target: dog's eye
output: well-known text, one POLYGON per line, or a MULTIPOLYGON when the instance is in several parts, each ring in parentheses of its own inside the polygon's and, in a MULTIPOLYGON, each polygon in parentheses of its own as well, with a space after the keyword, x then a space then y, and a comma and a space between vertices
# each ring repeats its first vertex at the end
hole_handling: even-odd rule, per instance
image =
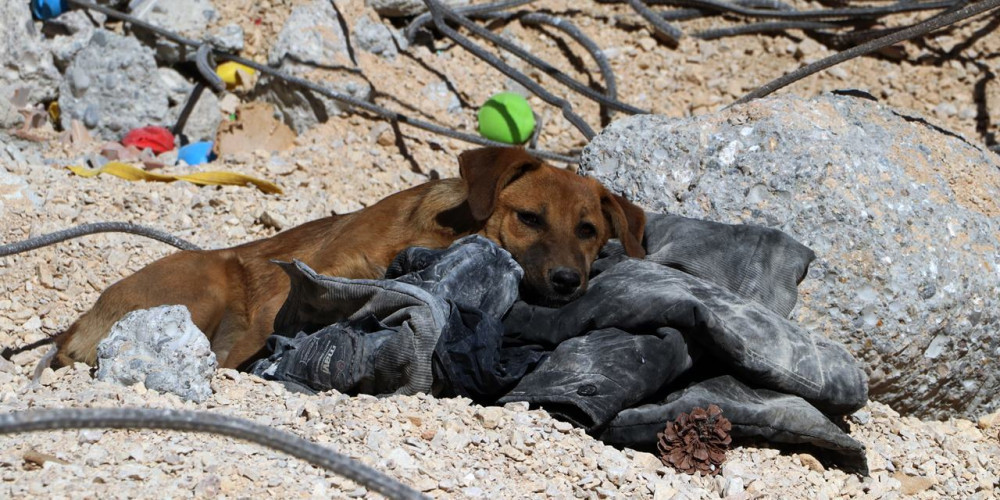
POLYGON ((542 218, 539 214, 533 212, 525 211, 518 211, 517 214, 519 220, 524 224, 528 226, 534 227, 538 227, 542 226, 544 222, 542 218))
POLYGON ((589 239, 595 237, 597 233, 595 226, 589 223, 582 223, 577 226, 576 232, 579 239, 589 239))

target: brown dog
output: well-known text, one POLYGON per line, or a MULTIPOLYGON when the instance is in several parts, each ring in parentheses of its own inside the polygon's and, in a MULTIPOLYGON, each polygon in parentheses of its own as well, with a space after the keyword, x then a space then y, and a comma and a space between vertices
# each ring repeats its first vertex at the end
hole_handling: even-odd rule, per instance
POLYGON ((409 246, 444 248, 460 237, 478 232, 508 250, 525 271, 521 294, 531 301, 555 305, 571 301, 584 293, 591 264, 609 237, 620 238, 629 256, 644 257, 642 245, 645 218, 642 210, 593 180, 547 165, 518 148, 485 148, 465 152, 459 157, 461 178, 432 181, 390 196, 360 211, 313 221, 268 238, 227 249, 179 252, 160 259, 108 288, 93 307, 57 338, 56 366, 79 361, 95 364, 97 344, 128 311, 181 303, 189 309, 194 323, 206 334, 222 367, 238 367, 256 358, 272 330, 273 321, 289 290, 289 279, 270 261, 299 259, 321 274, 351 278, 379 278, 397 254, 409 246))

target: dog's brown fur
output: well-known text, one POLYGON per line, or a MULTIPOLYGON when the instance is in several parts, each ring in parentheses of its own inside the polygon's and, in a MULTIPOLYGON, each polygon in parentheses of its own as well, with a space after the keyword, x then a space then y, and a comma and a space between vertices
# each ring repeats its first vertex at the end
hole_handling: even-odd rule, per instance
POLYGON ((479 233, 507 249, 525 270, 522 292, 536 301, 554 304, 568 302, 583 293, 590 267, 601 246, 611 237, 619 237, 629 255, 641 258, 645 220, 642 210, 592 180, 545 164, 518 148, 484 148, 460 154, 461 179, 435 180, 390 196, 363 210, 313 221, 268 238, 226 249, 178 252, 161 259, 106 289, 93 307, 57 338, 57 366, 79 361, 95 364, 97 344, 127 312, 168 304, 183 304, 189 309, 194 323, 207 335, 222 367, 238 367, 258 356, 289 289, 288 277, 270 261, 299 259, 321 274, 353 278, 379 278, 397 253, 412 245, 443 249, 462 236, 479 233))

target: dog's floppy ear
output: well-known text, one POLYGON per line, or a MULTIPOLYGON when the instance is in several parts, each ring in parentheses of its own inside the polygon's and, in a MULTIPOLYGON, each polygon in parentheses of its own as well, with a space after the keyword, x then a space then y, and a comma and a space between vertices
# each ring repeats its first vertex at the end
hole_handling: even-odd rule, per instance
POLYGON ((526 171, 539 167, 542 163, 521 148, 507 147, 485 147, 464 152, 459 155, 460 174, 467 186, 468 202, 473 218, 478 221, 484 221, 492 215, 501 190, 526 171))
POLYGON ((614 235, 623 245, 626 252, 630 257, 639 258, 645 257, 646 253, 642 243, 646 221, 644 211, 623 197, 610 192, 606 188, 602 188, 601 204, 603 213, 610 220, 614 235))

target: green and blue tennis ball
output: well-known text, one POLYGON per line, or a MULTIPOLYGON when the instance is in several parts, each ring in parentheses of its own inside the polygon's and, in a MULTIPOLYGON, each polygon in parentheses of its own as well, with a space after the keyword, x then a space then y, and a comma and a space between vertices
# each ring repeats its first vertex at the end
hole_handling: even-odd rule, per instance
POLYGON ((492 96, 480 109, 477 115, 479 132, 485 138, 509 144, 523 144, 529 140, 536 125, 534 115, 530 106, 526 99, 520 95, 512 92, 502 92, 492 96))

